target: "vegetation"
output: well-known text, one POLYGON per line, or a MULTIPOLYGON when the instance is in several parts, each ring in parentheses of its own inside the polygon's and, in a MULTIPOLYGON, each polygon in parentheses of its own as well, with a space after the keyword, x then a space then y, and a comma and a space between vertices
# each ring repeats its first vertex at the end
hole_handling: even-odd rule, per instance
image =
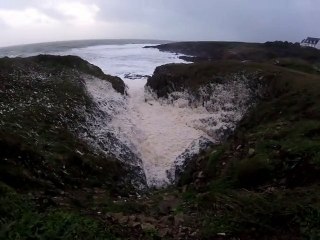
POLYGON ((115 239, 115 236, 111 234, 108 226, 104 226, 100 223, 90 218, 81 216, 79 214, 52 208, 42 212, 40 212, 33 202, 18 194, 11 188, 1 183, 0 188, 0 211, 1 215, 0 222, 1 224, 0 239, 70 239, 115 239))
POLYGON ((89 186, 107 186, 111 191, 116 191, 118 183, 124 184, 125 191, 130 189, 130 183, 121 182, 119 176, 126 175, 126 168, 118 160, 111 156, 105 156, 93 150, 91 146, 79 137, 79 128, 85 124, 86 114, 90 114, 96 111, 95 106, 85 89, 83 76, 99 76, 107 81, 114 78, 103 74, 100 69, 77 57, 68 56, 64 57, 43 55, 24 59, 12 59, 6 58, 0 60, 1 92, 1 98, 0 109, 1 113, 0 128, 0 145, 1 149, 0 156, 0 180, 11 186, 22 189, 29 188, 37 190, 89 186), (103 169, 110 170, 107 175, 103 169))
POLYGON ((77 57, 70 56, 64 57, 42 55, 37 57, 9 59, 9 58, 0 59, 0 157, 0 221, 1 225, 0 239, 110 239, 109 230, 101 223, 80 213, 79 208, 86 206, 97 187, 105 190, 100 193, 106 199, 116 196, 126 196, 135 190, 127 176, 131 173, 128 168, 113 156, 107 156, 96 151, 86 142, 78 136, 79 127, 83 126, 86 119, 86 115, 96 111, 96 107, 86 91, 84 85, 84 77, 98 77, 124 88, 124 84, 121 79, 104 75, 100 69, 77 57))
POLYGON ((260 102, 243 120, 238 127, 236 133, 225 143, 204 154, 197 163, 190 164, 187 174, 181 177, 180 186, 188 185, 190 193, 185 193, 191 209, 196 208, 200 213, 200 226, 202 239, 219 239, 219 234, 223 233, 225 239, 236 237, 243 239, 319 239, 320 207, 318 201, 320 194, 319 187, 320 179, 319 156, 320 152, 319 137, 320 122, 319 113, 320 96, 318 92, 320 85, 320 80, 318 76, 286 69, 266 66, 267 70, 277 72, 277 77, 267 84, 269 88, 266 95, 260 102), (203 172, 203 178, 197 179, 199 172, 203 172), (195 196, 190 201, 190 194, 195 196))

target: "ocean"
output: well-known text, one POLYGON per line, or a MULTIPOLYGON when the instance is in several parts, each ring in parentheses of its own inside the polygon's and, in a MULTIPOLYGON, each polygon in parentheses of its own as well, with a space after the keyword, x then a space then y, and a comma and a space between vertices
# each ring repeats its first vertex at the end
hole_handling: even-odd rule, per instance
POLYGON ((159 44, 166 43, 169 41, 151 40, 141 40, 119 39, 103 39, 99 40, 84 40, 66 41, 50 42, 29 44, 6 47, 0 48, 0 57, 6 57, 4 56, 13 57, 20 57, 36 55, 41 54, 51 54, 53 53, 67 51, 71 49, 78 48, 83 48, 92 46, 103 45, 114 45, 137 44, 159 44))

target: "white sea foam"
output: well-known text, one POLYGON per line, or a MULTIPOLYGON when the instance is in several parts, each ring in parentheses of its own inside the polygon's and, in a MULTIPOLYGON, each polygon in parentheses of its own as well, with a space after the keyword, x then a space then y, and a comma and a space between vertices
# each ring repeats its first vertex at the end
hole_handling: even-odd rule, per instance
MULTIPOLYGON (((62 54, 77 55, 100 67, 105 73, 121 77, 128 87, 128 97, 126 101, 126 107, 122 107, 114 115, 110 125, 113 131, 121 141, 131 148, 142 160, 147 180, 149 186, 160 187, 170 182, 167 172, 172 171, 174 164, 181 165, 181 154, 197 140, 204 137, 214 142, 219 140, 214 133, 219 129, 234 127, 234 124, 224 120, 228 118, 240 119, 243 111, 226 110, 234 99, 227 89, 229 86, 218 86, 209 99, 213 109, 208 111, 208 102, 190 107, 188 92, 179 92, 173 93, 171 98, 167 101, 157 99, 144 89, 147 79, 144 75, 151 75, 156 67, 168 63, 184 62, 176 54, 161 52, 153 48, 144 49, 144 45, 132 44, 130 45, 115 45, 97 46, 71 50, 62 54), (224 106, 224 111, 220 108, 224 106)), ((98 102, 110 101, 110 93, 103 94, 104 86, 93 85, 89 81, 87 88, 98 102)), ((240 90, 236 91, 245 93, 244 87, 240 85, 240 90)), ((193 147, 191 151, 200 151, 199 147, 193 147)), ((204 95, 209 94, 203 88, 204 95)))

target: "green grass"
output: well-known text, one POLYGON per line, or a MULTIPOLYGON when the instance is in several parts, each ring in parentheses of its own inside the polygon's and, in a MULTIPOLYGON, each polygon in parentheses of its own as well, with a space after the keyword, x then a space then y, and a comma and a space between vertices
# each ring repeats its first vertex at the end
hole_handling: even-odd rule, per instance
MULTIPOLYGON (((320 76, 290 69, 267 66, 262 64, 249 64, 248 66, 259 69, 269 75, 275 74, 273 78, 266 78, 267 86, 266 94, 261 100, 247 115, 239 125, 234 135, 229 138, 225 143, 215 147, 201 158, 199 166, 191 163, 182 177, 184 183, 188 183, 188 191, 182 195, 187 204, 181 209, 185 212, 198 211, 198 217, 195 221, 199 228, 203 239, 215 239, 222 233, 229 237, 244 239, 319 239, 320 206, 318 200, 320 196, 320 169, 319 164, 320 160, 320 76), (205 178, 200 188, 192 177, 200 171, 204 172, 205 178)), ((218 63, 220 71, 225 63, 218 63)), ((203 64, 203 69, 212 63, 203 64)))
POLYGON ((241 237, 241 239, 271 239, 276 236, 282 239, 318 239, 320 232, 318 227, 320 220, 320 206, 318 200, 320 196, 320 191, 319 186, 313 186, 302 188, 288 189, 284 190, 278 189, 262 192, 235 189, 225 185, 224 188, 212 188, 204 194, 199 194, 190 192, 183 195, 188 207, 183 209, 186 213, 195 206, 198 208, 191 210, 199 212, 194 224, 199 226, 202 239, 213 239, 223 232, 228 237, 241 237))
POLYGON ((95 220, 89 217, 79 215, 66 210, 50 209, 43 211, 39 211, 33 201, 29 200, 27 195, 22 195, 17 193, 12 189, 6 185, 0 182, 0 239, 10 239, 14 240, 19 239, 87 239, 115 239, 108 226, 103 226, 101 222, 95 220))

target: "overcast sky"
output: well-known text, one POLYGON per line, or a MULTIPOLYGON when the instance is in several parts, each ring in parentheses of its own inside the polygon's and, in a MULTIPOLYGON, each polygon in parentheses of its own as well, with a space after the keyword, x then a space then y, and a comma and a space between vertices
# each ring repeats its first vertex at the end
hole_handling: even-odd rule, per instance
POLYGON ((177 0, 0 0, 0 46, 49 41, 80 39, 100 39, 129 38, 175 40, 214 40, 262 42, 269 40, 277 40, 300 41, 307 36, 320 37, 320 0, 177 0))

